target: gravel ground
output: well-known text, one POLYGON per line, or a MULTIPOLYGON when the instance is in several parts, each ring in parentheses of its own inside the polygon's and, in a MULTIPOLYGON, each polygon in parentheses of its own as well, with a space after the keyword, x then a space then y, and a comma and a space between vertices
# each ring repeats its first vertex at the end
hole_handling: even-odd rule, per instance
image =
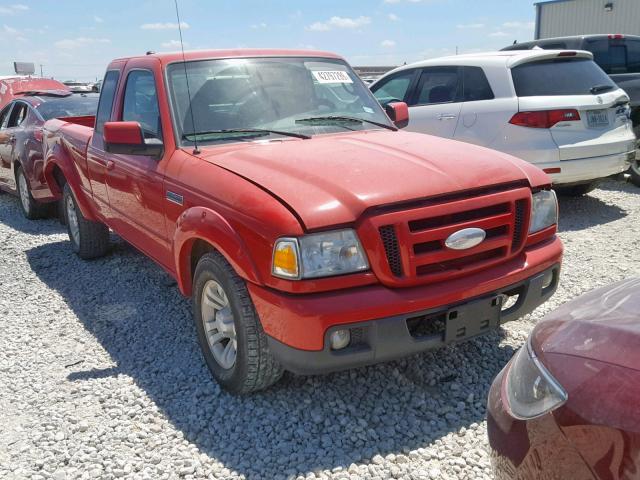
POLYGON ((111 256, 85 263, 72 255, 64 229, 54 220, 32 222, 22 219, 16 199, 2 194, 0 200, 0 479, 142 478, 335 478, 476 479, 491 478, 487 453, 485 401, 490 382, 544 313, 585 291, 627 277, 640 275, 640 188, 609 181, 585 198, 561 199, 561 236, 567 246, 563 274, 557 295, 530 316, 509 324, 498 333, 454 347, 388 364, 319 377, 286 376, 280 384, 266 392, 246 398, 233 398, 211 381, 198 348, 188 300, 181 297, 173 280, 151 261, 117 238, 111 256))

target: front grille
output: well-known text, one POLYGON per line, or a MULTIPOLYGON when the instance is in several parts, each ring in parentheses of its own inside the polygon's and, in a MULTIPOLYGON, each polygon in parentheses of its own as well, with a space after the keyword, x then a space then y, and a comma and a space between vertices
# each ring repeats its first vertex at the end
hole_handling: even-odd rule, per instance
POLYGON ((399 246, 395 230, 393 225, 387 225, 379 228, 380 235, 382 240, 389 266, 394 276, 399 277, 402 275, 402 266, 399 246))
POLYGON ((512 252, 518 251, 522 245, 524 241, 524 231, 523 226, 524 226, 526 210, 528 201, 524 200, 517 200, 515 203, 515 214, 513 234, 512 248, 512 252))
MULTIPOLYGON (((448 279, 485 268, 508 259, 520 252, 524 244, 528 228, 531 193, 528 187, 514 189, 447 201, 415 208, 404 211, 384 213, 367 219, 361 228, 378 234, 381 255, 373 255, 372 266, 383 282, 393 286, 408 286, 448 279), (445 240, 452 234, 460 230, 474 227, 485 230, 486 237, 479 245, 465 250, 454 250, 446 247, 445 240)), ((366 230, 362 236, 369 239, 366 230)), ((373 252, 377 251, 373 244, 373 252)))

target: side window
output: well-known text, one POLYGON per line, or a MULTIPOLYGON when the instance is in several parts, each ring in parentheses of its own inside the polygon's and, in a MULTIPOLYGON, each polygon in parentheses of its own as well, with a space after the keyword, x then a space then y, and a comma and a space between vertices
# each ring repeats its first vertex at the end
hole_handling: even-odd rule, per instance
POLYGON ((592 52, 594 56, 594 61, 607 73, 611 73, 610 66, 609 43, 607 39, 595 39, 586 41, 585 45, 585 49, 592 52))
POLYGON ((610 64, 609 69, 611 74, 623 73, 627 73, 627 49, 625 45, 610 45, 609 50, 610 64))
POLYGON ((485 74, 481 67, 463 67, 463 98, 465 102, 468 101, 489 100, 495 98, 485 74))
POLYGON ((97 133, 101 132, 105 122, 109 121, 111 115, 115 94, 119 76, 119 71, 107 71, 105 76, 101 92, 96 116, 95 131, 97 133))
POLYGON ((415 74, 415 70, 407 70, 397 74, 376 85, 372 90, 376 99, 383 105, 394 99, 403 101, 406 100, 407 93, 415 74))
POLYGON ((10 104, 4 107, 0 113, 0 129, 6 128, 6 125, 9 117, 9 113, 13 104, 11 102, 10 104))
POLYGON ((419 105, 423 105, 443 103, 448 103, 460 101, 461 84, 459 76, 459 71, 458 67, 435 67, 431 68, 426 68, 422 71, 416 95, 411 104, 419 105))
POLYGON ((12 128, 20 126, 26 118, 28 113, 28 108, 27 104, 20 102, 16 102, 12 111, 11 112, 7 126, 7 128, 12 128))
POLYGON ((124 121, 134 121, 139 122, 142 128, 145 138, 162 138, 158 101, 156 87, 154 77, 152 72, 145 70, 133 70, 128 75, 125 89, 122 119, 124 121))
POLYGON ((627 49, 627 53, 628 59, 627 69, 628 73, 640 73, 640 40, 636 40, 626 39, 627 49))

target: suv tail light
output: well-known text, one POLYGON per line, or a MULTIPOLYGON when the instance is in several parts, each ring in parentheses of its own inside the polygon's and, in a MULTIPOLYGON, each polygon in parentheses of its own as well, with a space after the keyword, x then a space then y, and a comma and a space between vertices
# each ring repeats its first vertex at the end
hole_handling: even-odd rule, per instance
POLYGON ((610 39, 622 39, 626 37, 622 34, 609 34, 608 37, 610 39))
POLYGON ((533 128, 550 128, 559 122, 572 121, 580 121, 580 116, 578 111, 574 109, 558 109, 556 110, 534 111, 517 112, 509 121, 510 124, 533 128))

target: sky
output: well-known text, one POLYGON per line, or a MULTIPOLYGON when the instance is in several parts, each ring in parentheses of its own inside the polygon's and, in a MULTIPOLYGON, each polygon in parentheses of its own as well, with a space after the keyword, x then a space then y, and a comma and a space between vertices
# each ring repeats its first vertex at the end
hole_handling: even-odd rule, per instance
MULTIPOLYGON (((306 48, 333 51, 343 56, 353 65, 397 65, 440 56, 498 49, 514 42, 533 39, 535 12, 532 0, 308 0, 237 0, 233 1, 195 0, 178 0, 186 50, 249 47, 306 48)), ((92 81, 103 76, 105 67, 112 58, 142 54, 148 51, 179 51, 179 36, 174 0, 138 1, 111 0, 100 2, 68 0, 53 1, 47 0, 0 0, 0 75, 13 74, 13 61, 34 62, 39 73, 40 65, 45 76, 65 80, 92 81)))

